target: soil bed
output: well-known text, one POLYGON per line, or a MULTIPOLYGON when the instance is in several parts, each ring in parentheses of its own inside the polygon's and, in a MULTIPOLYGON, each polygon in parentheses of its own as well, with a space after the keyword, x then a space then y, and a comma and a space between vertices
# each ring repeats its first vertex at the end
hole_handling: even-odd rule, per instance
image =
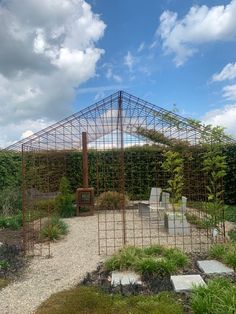
MULTIPOLYGON (((163 291, 173 291, 173 287, 170 279, 170 275, 167 274, 163 275, 157 275, 153 276, 149 275, 143 276, 142 279, 143 284, 131 284, 123 286, 122 285, 114 286, 111 283, 111 272, 104 270, 103 263, 100 263, 95 271, 86 274, 85 278, 79 283, 83 285, 97 287, 108 293, 118 293, 125 296, 135 295, 139 294, 148 295, 156 294, 163 291)), ((220 275, 206 275, 198 268, 197 263, 198 260, 202 260, 209 259, 206 254, 189 254, 189 263, 186 267, 181 270, 177 271, 174 275, 200 274, 206 282, 210 279, 215 277, 219 277, 220 275)), ((229 278, 232 282, 236 282, 236 275, 227 274, 229 275, 221 275, 223 276, 229 278)), ((180 297, 186 301, 189 297, 189 293, 180 293, 180 297)))
POLYGON ((21 228, 20 230, 0 229, 0 242, 3 243, 7 243, 9 245, 15 245, 19 247, 23 246, 22 245, 22 232, 21 228))

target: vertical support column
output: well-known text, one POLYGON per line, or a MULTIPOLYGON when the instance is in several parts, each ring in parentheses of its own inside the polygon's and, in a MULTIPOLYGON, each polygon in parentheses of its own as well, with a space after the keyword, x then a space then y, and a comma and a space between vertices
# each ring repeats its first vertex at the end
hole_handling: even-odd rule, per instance
POLYGON ((120 130, 120 157, 120 179, 119 177, 120 185, 120 192, 122 196, 121 205, 122 221, 123 229, 122 227, 123 236, 122 234, 123 240, 123 245, 126 245, 127 241, 126 228, 126 222, 125 203, 125 184, 124 165, 124 141, 123 126, 123 122, 122 103, 122 93, 120 90, 118 98, 118 123, 120 130))
POLYGON ((82 132, 82 141, 83 157, 83 188, 88 188, 88 159, 87 142, 87 134, 86 132, 82 132))
POLYGON ((24 255, 26 255, 27 251, 27 230, 26 211, 26 188, 25 179, 26 181, 25 174, 25 163, 24 148, 23 143, 21 149, 22 167, 22 187, 21 185, 22 191, 22 209, 23 227, 23 247, 24 255))

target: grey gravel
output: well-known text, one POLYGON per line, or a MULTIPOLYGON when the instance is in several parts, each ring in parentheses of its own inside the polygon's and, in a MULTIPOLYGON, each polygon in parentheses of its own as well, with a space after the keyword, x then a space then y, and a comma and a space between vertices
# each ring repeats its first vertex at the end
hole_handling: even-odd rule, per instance
POLYGON ((97 230, 97 216, 90 216, 88 217, 77 217, 64 220, 68 223, 70 232, 66 237, 51 245, 52 251, 52 258, 38 257, 33 258, 25 275, 20 279, 0 291, 0 314, 29 314, 34 312, 38 306, 52 294, 74 286, 83 278, 86 273, 95 269, 97 265, 103 258, 98 255, 97 230))

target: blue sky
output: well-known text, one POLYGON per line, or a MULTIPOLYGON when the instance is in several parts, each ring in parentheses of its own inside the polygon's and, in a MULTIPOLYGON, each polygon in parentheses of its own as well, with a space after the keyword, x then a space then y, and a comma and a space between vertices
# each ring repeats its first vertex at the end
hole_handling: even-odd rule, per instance
POLYGON ((149 0, 147 6, 147 1, 138 1, 132 0, 122 1, 90 0, 89 2, 95 12, 100 14, 107 27, 104 37, 99 42, 99 46, 105 49, 105 53, 99 62, 97 72, 98 76, 92 79, 81 86, 82 95, 79 88, 76 104, 78 108, 90 103, 99 98, 110 94, 119 89, 123 89, 130 93, 154 103, 160 106, 171 110, 175 104, 181 114, 201 119, 210 110, 223 108, 229 101, 222 97, 222 88, 227 84, 220 82, 211 82, 213 74, 220 72, 226 64, 236 62, 236 40, 227 41, 221 40, 212 41, 195 45, 197 52, 182 65, 177 67, 173 61, 174 53, 167 54, 162 47, 162 40, 155 34, 160 24, 159 20, 162 13, 167 10, 178 13, 179 19, 183 18, 189 11, 192 6, 196 5, 200 6, 205 5, 210 6, 228 5, 231 1, 182 1, 176 0, 164 1, 149 0), (131 71, 125 63, 125 58, 129 51, 134 61, 131 71), (119 76, 121 81, 106 76, 111 69, 113 74, 119 76))
POLYGON ((236 134, 236 0, 189 1, 171 0, 122 0, 118 1, 100 0, 21 0, 0 1, 0 40, 1 44, 0 63, 0 147, 8 145, 37 131, 121 89, 171 111, 175 104, 181 115, 203 120, 204 122, 226 127, 229 133, 236 134))

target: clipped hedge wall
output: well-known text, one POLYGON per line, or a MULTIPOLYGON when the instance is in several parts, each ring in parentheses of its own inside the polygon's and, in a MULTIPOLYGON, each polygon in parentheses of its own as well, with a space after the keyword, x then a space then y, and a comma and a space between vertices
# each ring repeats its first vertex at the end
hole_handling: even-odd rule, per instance
MULTIPOLYGON (((161 164, 163 160, 163 152, 161 148, 156 146, 126 148, 124 153, 125 171, 125 189, 130 199, 149 199, 150 187, 160 185, 165 187, 168 179, 161 168, 161 164)), ((78 187, 82 186, 82 152, 61 152, 59 153, 52 153, 46 157, 42 154, 34 163, 37 169, 28 172, 29 178, 37 178, 38 187, 42 192, 49 189, 51 192, 58 191, 60 178, 65 175, 69 180, 71 186, 72 192, 78 187), (48 173, 47 187, 44 180, 39 179, 46 173, 48 173)), ((121 156, 119 150, 96 151, 90 150, 88 155, 89 163, 89 184, 97 189, 96 194, 111 190, 119 191, 120 160, 121 156)), ((205 186, 205 181, 202 163, 203 161, 201 151, 192 148, 192 151, 184 152, 184 172, 185 186, 183 194, 190 197, 193 201, 197 190, 198 197, 194 200, 204 199, 206 193, 205 186)), ((4 187, 13 186, 19 186, 21 178, 21 158, 20 154, 4 153, 0 153, 0 194, 4 187)), ((225 178, 225 204, 236 204, 236 145, 230 145, 224 148, 224 152, 228 165, 227 174, 225 178)), ((29 181, 29 187, 31 182, 29 181)))

